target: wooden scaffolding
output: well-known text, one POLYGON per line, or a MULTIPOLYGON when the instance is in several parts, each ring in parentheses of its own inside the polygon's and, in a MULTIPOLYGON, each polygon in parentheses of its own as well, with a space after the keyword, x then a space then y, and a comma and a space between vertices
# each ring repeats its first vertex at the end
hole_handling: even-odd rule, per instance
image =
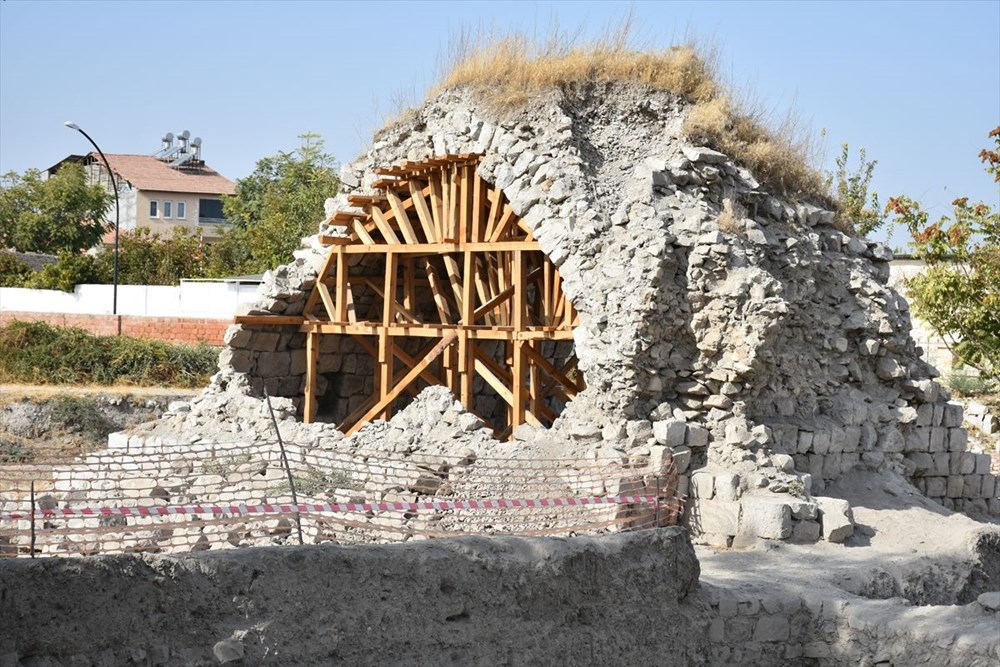
POLYGON ((405 393, 415 395, 425 384, 447 385, 469 411, 474 411, 477 376, 506 403, 506 419, 493 419, 491 424, 499 438, 507 438, 519 424, 547 425, 557 416, 555 406, 564 404, 584 387, 573 353, 559 359, 542 353, 545 341, 570 341, 579 317, 562 289, 560 274, 511 207, 503 193, 477 175, 479 155, 461 153, 376 171, 375 196, 351 196, 348 200, 353 209, 336 213, 331 220, 342 227, 342 235, 321 238, 330 249, 301 317, 241 316, 236 322, 246 325, 293 325, 306 335, 306 372, 303 418, 307 423, 316 420, 318 363, 322 335, 349 336, 373 358, 375 392, 338 425, 349 435, 372 419, 391 417, 394 403, 405 393))

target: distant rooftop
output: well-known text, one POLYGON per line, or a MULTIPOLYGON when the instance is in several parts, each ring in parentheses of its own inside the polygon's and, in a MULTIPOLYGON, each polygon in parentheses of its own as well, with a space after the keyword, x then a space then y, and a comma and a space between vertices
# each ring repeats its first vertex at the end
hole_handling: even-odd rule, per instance
MULTIPOLYGON (((199 194, 228 195, 235 194, 235 184, 231 181, 203 163, 173 169, 168 163, 151 155, 121 154, 105 154, 112 169, 116 175, 132 184, 136 189, 149 191, 178 192, 199 194)), ((49 174, 55 173, 65 162, 75 162, 83 164, 101 163, 99 155, 94 151, 86 155, 71 155, 48 169, 49 174)))

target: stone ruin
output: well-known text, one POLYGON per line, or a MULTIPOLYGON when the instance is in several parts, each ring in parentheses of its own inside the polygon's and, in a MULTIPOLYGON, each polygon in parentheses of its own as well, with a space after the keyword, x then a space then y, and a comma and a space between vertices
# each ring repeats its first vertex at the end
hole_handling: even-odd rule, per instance
MULTIPOLYGON (((307 379, 306 335, 293 327, 265 324, 263 316, 300 317, 330 249, 321 241, 345 232, 336 223, 338 214, 352 209, 351 196, 375 194, 376 169, 448 155, 480 154, 479 176, 499 188, 561 275, 564 289, 580 317, 571 342, 586 384, 548 429, 521 424, 511 435, 520 451, 643 460, 665 447, 682 476, 689 526, 706 543, 725 546, 745 540, 842 541, 853 533, 849 503, 823 496, 824 488, 850 470, 890 471, 906 477, 920 492, 948 508, 978 516, 1000 516, 999 486, 987 455, 968 452, 961 405, 951 402, 911 338, 908 303, 888 286, 890 250, 838 228, 836 213, 820 204, 787 200, 727 155, 684 139, 681 129, 690 105, 671 93, 622 82, 587 85, 566 95, 552 90, 523 110, 501 114, 485 109, 467 89, 445 90, 379 133, 367 153, 342 169, 342 193, 327 202, 327 219, 318 235, 304 240, 293 261, 268 272, 245 322, 229 329, 218 373, 203 394, 132 437, 135 446, 165 438, 210 437, 213 433, 252 439, 270 438, 270 423, 259 406, 264 389, 274 398, 287 436, 302 443, 342 437, 333 423, 301 423, 307 379)), ((321 403, 347 405, 372 388, 370 355, 325 337, 316 355, 321 403)), ((433 441, 435 429, 409 423, 401 413, 386 426, 374 421, 352 437, 377 448, 386 434, 414 430, 433 441)), ((461 438, 445 444, 461 448, 461 438)))

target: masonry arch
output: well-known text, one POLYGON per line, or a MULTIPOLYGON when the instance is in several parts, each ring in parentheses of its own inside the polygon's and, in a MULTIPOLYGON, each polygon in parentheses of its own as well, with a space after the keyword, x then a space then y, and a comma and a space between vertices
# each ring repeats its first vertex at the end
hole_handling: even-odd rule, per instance
MULTIPOLYGON (((427 385, 447 385, 469 411, 481 417, 502 440, 521 424, 548 427, 585 384, 573 350, 573 332, 579 316, 563 290, 559 271, 512 208, 503 192, 478 175, 479 154, 458 154, 376 170, 375 195, 350 195, 349 207, 332 215, 334 233, 320 239, 330 249, 296 324, 305 336, 305 376, 302 414, 304 422, 333 421, 348 435, 372 419, 387 419, 427 385)), ((243 323, 264 324, 280 318, 240 317, 243 323)))

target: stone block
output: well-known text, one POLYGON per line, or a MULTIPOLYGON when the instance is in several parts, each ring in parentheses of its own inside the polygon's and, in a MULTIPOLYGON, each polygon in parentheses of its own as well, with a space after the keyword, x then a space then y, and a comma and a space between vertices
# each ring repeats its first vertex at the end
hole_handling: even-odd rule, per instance
POLYGON ((934 459, 928 452, 912 452, 906 455, 906 459, 911 462, 914 469, 914 475, 919 476, 924 476, 930 474, 934 471, 934 459))
POLYGON ((988 499, 996 497, 1000 492, 997 487, 997 478, 991 474, 986 474, 981 476, 981 485, 980 492, 978 495, 979 498, 988 499))
POLYGON ((723 474, 715 477, 714 484, 715 497, 721 500, 728 501, 734 501, 738 499, 740 495, 740 482, 739 475, 733 474, 723 474))
POLYGON ((932 454, 933 464, 932 475, 945 476, 950 475, 950 455, 946 452, 932 454))
POLYGON ((897 428, 889 427, 884 430, 879 440, 879 443, 883 451, 890 453, 896 453, 903 452, 905 448, 905 440, 901 432, 897 428))
POLYGON ((789 640, 790 628, 788 620, 785 616, 777 614, 769 614, 760 616, 757 621, 753 637, 753 641, 760 642, 783 642, 789 640))
POLYGON ((946 497, 953 499, 962 497, 964 493, 965 485, 963 476, 959 475, 949 475, 947 479, 947 484, 946 497))
POLYGON ((843 430, 844 438, 843 452, 856 452, 860 446, 861 436, 861 428, 858 426, 848 426, 843 430))
POLYGON ((823 480, 824 461, 825 457, 818 454, 811 454, 809 457, 809 466, 808 470, 810 475, 816 480, 823 480))
POLYGON ((947 492, 947 478, 943 476, 926 477, 926 491, 925 495, 932 498, 940 498, 946 496, 947 492))
POLYGON ((982 476, 972 475, 963 475, 964 485, 962 496, 964 498, 979 498, 982 488, 982 476))
POLYGON ((747 497, 743 499, 740 517, 739 533, 767 539, 783 540, 791 537, 792 531, 791 509, 787 503, 764 498, 747 497))
POLYGON ((968 444, 968 432, 963 428, 950 428, 948 435, 948 449, 953 452, 958 451, 966 451, 968 444))
POLYGON ((834 454, 829 454, 824 457, 823 476, 824 479, 836 479, 841 475, 842 469, 842 454, 836 453, 834 454))
POLYGON ((820 430, 813 433, 812 452, 819 455, 826 455, 830 450, 832 437, 830 432, 826 430, 820 430))
POLYGON ((287 376, 289 374, 291 362, 291 355, 287 352, 261 352, 257 357, 256 373, 259 377, 270 378, 287 376))
POLYGON ((988 454, 976 454, 975 457, 976 462, 974 474, 984 475, 989 473, 991 464, 991 456, 988 454))
POLYGON ((730 502, 715 500, 701 500, 693 507, 691 517, 692 529, 705 533, 712 533, 732 536, 738 534, 741 509, 739 502, 730 502))
POLYGON ((913 451, 926 452, 929 450, 930 430, 926 428, 911 426, 908 430, 905 437, 905 451, 913 451))
POLYGON ((853 534, 853 514, 849 504, 846 500, 817 496, 813 499, 819 507, 823 538, 830 542, 842 542, 853 534))
POLYGON ((942 420, 942 426, 947 427, 959 427, 962 425, 963 413, 963 408, 961 404, 951 402, 944 405, 942 420))
POLYGON ((253 333, 252 339, 246 347, 250 350, 264 352, 271 352, 275 350, 277 346, 280 334, 275 332, 261 332, 257 331, 253 333))
POLYGON ((714 477, 710 474, 706 472, 696 472, 690 476, 690 488, 691 496, 703 500, 710 500, 714 494, 714 477))
POLYGON ((942 424, 944 412, 944 404, 939 402, 934 404, 934 410, 932 420, 932 426, 939 426, 942 424))
POLYGON ((812 445, 814 436, 813 432, 807 431, 799 431, 798 438, 797 449, 798 453, 803 454, 810 452, 812 445))
POLYGON ((935 426, 930 429, 929 446, 929 451, 933 453, 946 451, 947 429, 939 426, 935 426))
POLYGON ((682 474, 686 472, 690 464, 691 456, 691 449, 686 445, 681 445, 673 448, 672 454, 673 464, 677 473, 682 474))
POLYGON ((811 520, 794 521, 792 530, 791 541, 796 543, 805 544, 809 544, 817 542, 821 535, 821 527, 819 522, 811 520))
POLYGON ((846 444, 846 436, 843 429, 836 429, 831 432, 830 453, 841 453, 845 450, 846 444))
POLYGON ((917 407, 917 415, 916 426, 931 426, 932 424, 934 412, 934 404, 930 403, 923 403, 917 407))
POLYGON ((686 422, 678 420, 665 420, 661 421, 653 422, 652 426, 653 430, 653 435, 659 444, 671 447, 684 445, 686 440, 687 426, 686 422))
POLYGON ((710 432, 705 427, 694 424, 688 424, 687 428, 685 444, 692 448, 705 447, 708 445, 710 432))

